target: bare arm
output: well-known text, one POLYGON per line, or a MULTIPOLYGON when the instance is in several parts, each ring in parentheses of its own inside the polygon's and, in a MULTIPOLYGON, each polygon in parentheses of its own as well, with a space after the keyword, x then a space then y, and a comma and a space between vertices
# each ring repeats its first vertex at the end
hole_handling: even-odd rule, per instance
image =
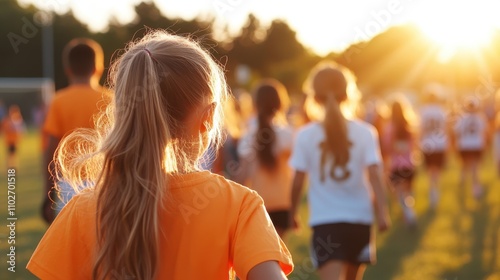
POLYGON ((301 171, 295 171, 295 173, 292 184, 291 202, 290 215, 290 226, 293 228, 298 228, 297 214, 298 206, 299 206, 306 173, 301 171))
POLYGON ((55 184, 52 175, 55 171, 54 170, 53 158, 58 145, 60 140, 54 136, 48 135, 47 146, 44 152, 43 157, 43 163, 45 168, 44 177, 45 181, 44 190, 44 197, 42 209, 42 215, 46 222, 50 224, 53 220, 55 218, 54 211, 52 208, 52 203, 55 198, 55 192, 51 190, 55 184))
POLYGON ((287 278, 281 269, 277 261, 265 261, 255 266, 249 271, 247 279, 250 280, 283 280, 287 278))
POLYGON ((390 226, 391 222, 387 205, 388 205, 387 200, 386 194, 386 190, 384 186, 384 181, 382 175, 382 167, 378 164, 373 164, 368 167, 369 174, 369 178, 372 188, 374 196, 375 201, 374 202, 375 211, 378 223, 379 231, 383 231, 387 230, 390 226))

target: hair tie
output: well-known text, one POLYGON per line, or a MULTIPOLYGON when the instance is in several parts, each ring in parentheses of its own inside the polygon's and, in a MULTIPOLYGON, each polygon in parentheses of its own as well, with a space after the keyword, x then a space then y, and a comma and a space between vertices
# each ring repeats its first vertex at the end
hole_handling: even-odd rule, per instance
POLYGON ((152 59, 152 55, 150 51, 146 48, 143 49, 148 53, 148 54, 152 59))

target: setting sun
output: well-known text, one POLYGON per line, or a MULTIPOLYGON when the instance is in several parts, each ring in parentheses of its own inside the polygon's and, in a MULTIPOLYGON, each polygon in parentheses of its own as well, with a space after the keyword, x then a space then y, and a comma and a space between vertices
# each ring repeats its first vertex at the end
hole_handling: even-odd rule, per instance
POLYGON ((499 10, 500 6, 500 2, 486 1, 481 1, 476 3, 452 1, 442 1, 433 3, 433 5, 427 6, 424 12, 420 13, 420 17, 416 20, 416 24, 429 39, 433 43, 439 48, 439 56, 441 60, 447 60, 451 57, 458 51, 463 50, 475 52, 485 47, 490 43, 493 32, 496 27, 496 21, 497 16, 495 12, 499 10))

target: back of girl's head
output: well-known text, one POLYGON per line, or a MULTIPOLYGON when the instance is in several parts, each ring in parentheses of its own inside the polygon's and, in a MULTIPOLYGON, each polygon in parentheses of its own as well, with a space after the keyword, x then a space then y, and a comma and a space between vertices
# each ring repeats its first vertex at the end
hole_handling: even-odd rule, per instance
POLYGON ((416 124, 416 118, 413 111, 411 104, 405 96, 401 94, 397 94, 391 102, 391 121, 394 127, 394 135, 396 139, 407 139, 411 134, 412 129, 416 124))
MULTIPOLYGON (((198 106, 202 104, 214 104, 213 121, 208 123, 209 127, 208 133, 211 140, 220 135, 222 104, 227 95, 225 82, 222 71, 212 58, 193 41, 163 32, 153 32, 136 43, 131 44, 125 53, 114 66, 110 78, 111 85, 115 90, 115 107, 114 116, 116 124, 113 132, 121 136, 125 136, 132 132, 144 131, 136 135, 136 140, 144 144, 157 145, 162 148, 170 146, 180 152, 185 152, 183 148, 192 148, 178 145, 178 138, 184 138, 183 123, 188 115, 198 106), (142 141, 149 137, 152 142, 148 143, 142 141), (164 141, 160 145, 153 143, 157 141, 164 141)), ((182 167, 195 168, 195 162, 182 162, 182 167)), ((198 158, 175 158, 175 160, 192 161, 198 158)), ((200 145, 199 156, 207 145, 200 145)), ((126 139, 125 145, 130 145, 130 139, 126 139)), ((175 166, 171 166, 168 170, 175 171, 175 166)), ((123 140, 129 137, 118 137, 123 140)))
POLYGON ((392 103, 391 110, 391 117, 392 123, 394 126, 394 137, 397 139, 407 139, 409 135, 408 121, 405 117, 403 106, 400 101, 395 101, 392 103))
POLYGON ((269 116, 273 116, 278 112, 286 110, 288 106, 289 100, 288 94, 285 86, 278 81, 273 79, 266 79, 259 84, 256 88, 254 92, 254 99, 255 109, 258 114, 264 114, 269 116))
POLYGON ((321 145, 322 152, 321 161, 321 179, 324 180, 324 172, 325 166, 330 165, 330 177, 335 180, 346 180, 349 176, 349 172, 345 169, 350 157, 349 150, 351 143, 348 137, 347 124, 343 112, 341 111, 340 104, 350 99, 350 94, 356 94, 357 92, 354 76, 348 69, 332 62, 322 62, 312 69, 306 81, 304 91, 314 98, 315 102, 324 107, 324 116, 323 123, 326 139, 321 145), (339 174, 336 168, 340 168, 344 171, 339 174))
POLYGON ((273 169, 276 165, 276 157, 273 153, 273 146, 276 139, 276 135, 272 125, 274 117, 281 117, 281 121, 284 119, 283 114, 288 105, 288 94, 286 88, 278 80, 268 79, 260 83, 256 88, 254 92, 254 102, 258 120, 258 131, 255 138, 256 143, 258 160, 263 166, 269 169, 273 169))
POLYGON ((70 178, 78 178, 84 173, 89 181, 94 181, 97 194, 97 234, 98 240, 96 260, 94 268, 94 279, 106 279, 118 273, 121 278, 154 279, 158 266, 160 226, 158 212, 168 206, 168 186, 169 174, 190 172, 198 170, 199 160, 211 141, 215 143, 221 132, 222 104, 227 94, 227 89, 221 69, 199 45, 191 40, 161 31, 155 31, 128 45, 124 53, 112 66, 109 79, 110 87, 114 89, 114 101, 108 110, 107 126, 97 126, 99 131, 97 138, 79 134, 87 142, 80 147, 93 147, 96 151, 89 155, 84 155, 83 160, 71 160, 65 164, 64 154, 59 156, 63 173, 70 178), (188 115, 200 113, 200 120, 206 120, 198 135, 186 131, 188 115))

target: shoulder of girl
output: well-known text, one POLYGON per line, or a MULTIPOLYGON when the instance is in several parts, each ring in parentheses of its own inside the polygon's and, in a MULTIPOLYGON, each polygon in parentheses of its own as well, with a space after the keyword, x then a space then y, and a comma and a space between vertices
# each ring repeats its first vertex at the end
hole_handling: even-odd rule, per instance
POLYGON ((72 207, 79 210, 83 209, 87 210, 91 207, 95 206, 96 202, 96 197, 94 192, 92 191, 85 191, 81 193, 76 195, 69 201, 68 205, 72 205, 72 207))

